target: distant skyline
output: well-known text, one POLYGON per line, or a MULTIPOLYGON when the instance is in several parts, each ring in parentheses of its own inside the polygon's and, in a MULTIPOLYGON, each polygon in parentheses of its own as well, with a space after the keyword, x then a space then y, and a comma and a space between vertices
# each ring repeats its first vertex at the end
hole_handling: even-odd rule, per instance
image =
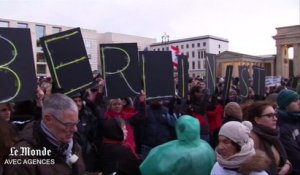
POLYGON ((102 0, 0 0, 0 18, 27 21, 74 27, 78 27, 96 30, 101 33, 108 32, 114 32, 153 38, 157 38, 157 42, 161 42, 161 37, 165 32, 170 36, 170 40, 207 35, 212 35, 230 40, 229 41, 229 49, 230 51, 253 55, 276 54, 275 40, 271 37, 276 35, 276 28, 285 26, 300 25, 300 0, 189 0, 185 1, 179 0, 154 0, 150 1, 132 0, 112 0, 108 1, 102 0))

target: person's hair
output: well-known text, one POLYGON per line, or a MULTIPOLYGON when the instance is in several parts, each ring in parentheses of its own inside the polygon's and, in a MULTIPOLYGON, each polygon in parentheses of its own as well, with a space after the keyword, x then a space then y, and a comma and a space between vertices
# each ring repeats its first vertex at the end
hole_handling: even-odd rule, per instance
POLYGON ((74 101, 69 97, 62 94, 56 93, 57 94, 53 94, 46 97, 43 104, 42 111, 43 116, 44 118, 45 114, 50 114, 56 116, 54 117, 62 118, 63 114, 66 110, 68 110, 76 112, 78 111, 78 108, 74 101))
POLYGON ((107 110, 111 110, 112 104, 112 103, 116 101, 120 101, 122 104, 122 100, 119 98, 115 98, 117 99, 112 99, 108 100, 107 106, 107 110))
POLYGON ((267 101, 257 101, 253 103, 246 109, 246 114, 245 119, 253 123, 255 123, 255 117, 260 117, 262 113, 266 108, 270 106, 271 107, 273 107, 271 103, 267 101))

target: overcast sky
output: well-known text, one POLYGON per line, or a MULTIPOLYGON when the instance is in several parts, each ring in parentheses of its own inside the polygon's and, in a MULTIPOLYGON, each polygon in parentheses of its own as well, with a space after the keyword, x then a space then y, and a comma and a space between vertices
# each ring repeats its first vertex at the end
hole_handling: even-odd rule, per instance
POLYGON ((46 0, 0 0, 0 18, 46 23, 74 27, 78 27, 97 30, 99 32, 114 32, 156 38, 159 43, 161 41, 161 37, 165 32, 170 36, 170 40, 206 35, 212 35, 228 39, 229 41, 229 50, 231 51, 254 55, 275 54, 276 50, 275 41, 272 36, 276 35, 276 27, 280 27, 294 25, 299 25, 300 21, 300 0, 147 0, 46 0))

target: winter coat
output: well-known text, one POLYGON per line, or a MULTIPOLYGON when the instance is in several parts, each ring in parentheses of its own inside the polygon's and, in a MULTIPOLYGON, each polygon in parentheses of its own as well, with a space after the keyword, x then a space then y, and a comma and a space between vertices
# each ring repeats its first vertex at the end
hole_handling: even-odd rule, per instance
POLYGON ((140 127, 140 136, 139 140, 142 145, 145 145, 151 148, 169 141, 175 139, 174 127, 176 119, 174 116, 170 115, 167 108, 163 106, 162 106, 155 108, 150 105, 146 107, 146 115, 140 127))
POLYGON ((100 124, 100 120, 96 118, 93 114, 90 108, 86 106, 84 106, 79 112, 79 117, 80 121, 77 125, 78 130, 74 135, 74 139, 78 142, 82 149, 82 153, 85 165, 86 165, 86 170, 90 172, 94 172, 97 171, 97 162, 96 151, 97 153, 96 146, 96 141, 100 139, 101 139, 100 133, 99 132, 100 124))
POLYGON ((190 116, 185 115, 179 118, 176 123, 176 128, 177 140, 171 141, 164 144, 158 146, 152 149, 149 154, 140 167, 141 173, 144 175, 198 175, 208 175, 212 168, 215 161, 215 157, 213 149, 209 145, 206 141, 200 139, 200 129, 198 120, 190 116))
POLYGON ((217 128, 221 127, 222 123, 222 118, 224 111, 222 105, 218 104, 218 106, 217 104, 214 110, 207 111, 206 113, 209 125, 210 132, 211 136, 217 128))
POLYGON ((85 166, 84 165, 80 147, 74 140, 73 144, 72 153, 78 155, 78 160, 70 166, 66 163, 63 156, 58 153, 57 147, 50 143, 47 139, 40 126, 40 122, 31 122, 25 127, 20 136, 20 141, 14 147, 19 150, 19 154, 21 152, 20 148, 24 147, 32 149, 41 150, 45 147, 46 149, 51 151, 49 156, 20 156, 22 155, 14 156, 10 156, 8 160, 13 160, 20 159, 22 164, 6 164, 4 167, 4 175, 61 175, 59 174, 68 175, 80 175, 84 174, 85 170, 85 166), (43 165, 43 163, 34 164, 30 164, 30 161, 36 161, 36 159, 46 161, 43 165))
POLYGON ((278 122, 280 130, 280 140, 284 147, 286 151, 289 160, 293 166, 292 174, 300 174, 300 123, 300 113, 288 113, 282 110, 278 110, 278 122))
POLYGON ((257 124, 254 124, 253 129, 250 135, 254 142, 254 145, 255 149, 258 149, 266 153, 266 154, 271 161, 270 165, 265 169, 270 175, 275 175, 277 174, 279 169, 284 165, 287 160, 287 156, 285 151, 278 137, 274 137, 277 138, 271 141, 271 139, 267 137, 269 136, 270 137, 266 131, 260 131, 258 128, 257 124))
POLYGON ((222 168, 218 162, 215 163, 211 172, 211 175, 268 175, 268 173, 264 171, 267 167, 269 162, 269 160, 266 156, 266 154, 261 151, 257 151, 255 155, 253 156, 239 167, 239 169, 227 169, 223 167, 222 168))

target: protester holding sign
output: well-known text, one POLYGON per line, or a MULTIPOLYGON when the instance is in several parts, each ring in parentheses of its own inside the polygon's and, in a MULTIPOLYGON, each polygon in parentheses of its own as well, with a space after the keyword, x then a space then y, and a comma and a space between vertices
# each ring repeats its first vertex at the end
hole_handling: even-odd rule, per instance
POLYGON ((145 115, 145 93, 144 95, 143 91, 139 97, 139 102, 138 100, 139 106, 139 111, 133 113, 133 112, 128 113, 124 112, 123 107, 123 103, 121 99, 120 98, 116 99, 110 99, 108 103, 107 111, 105 113, 105 119, 117 118, 121 118, 125 120, 126 122, 126 128, 128 131, 128 135, 126 140, 125 141, 126 145, 127 143, 131 149, 135 154, 136 152, 136 147, 134 135, 134 126, 138 120, 141 120, 145 115))

